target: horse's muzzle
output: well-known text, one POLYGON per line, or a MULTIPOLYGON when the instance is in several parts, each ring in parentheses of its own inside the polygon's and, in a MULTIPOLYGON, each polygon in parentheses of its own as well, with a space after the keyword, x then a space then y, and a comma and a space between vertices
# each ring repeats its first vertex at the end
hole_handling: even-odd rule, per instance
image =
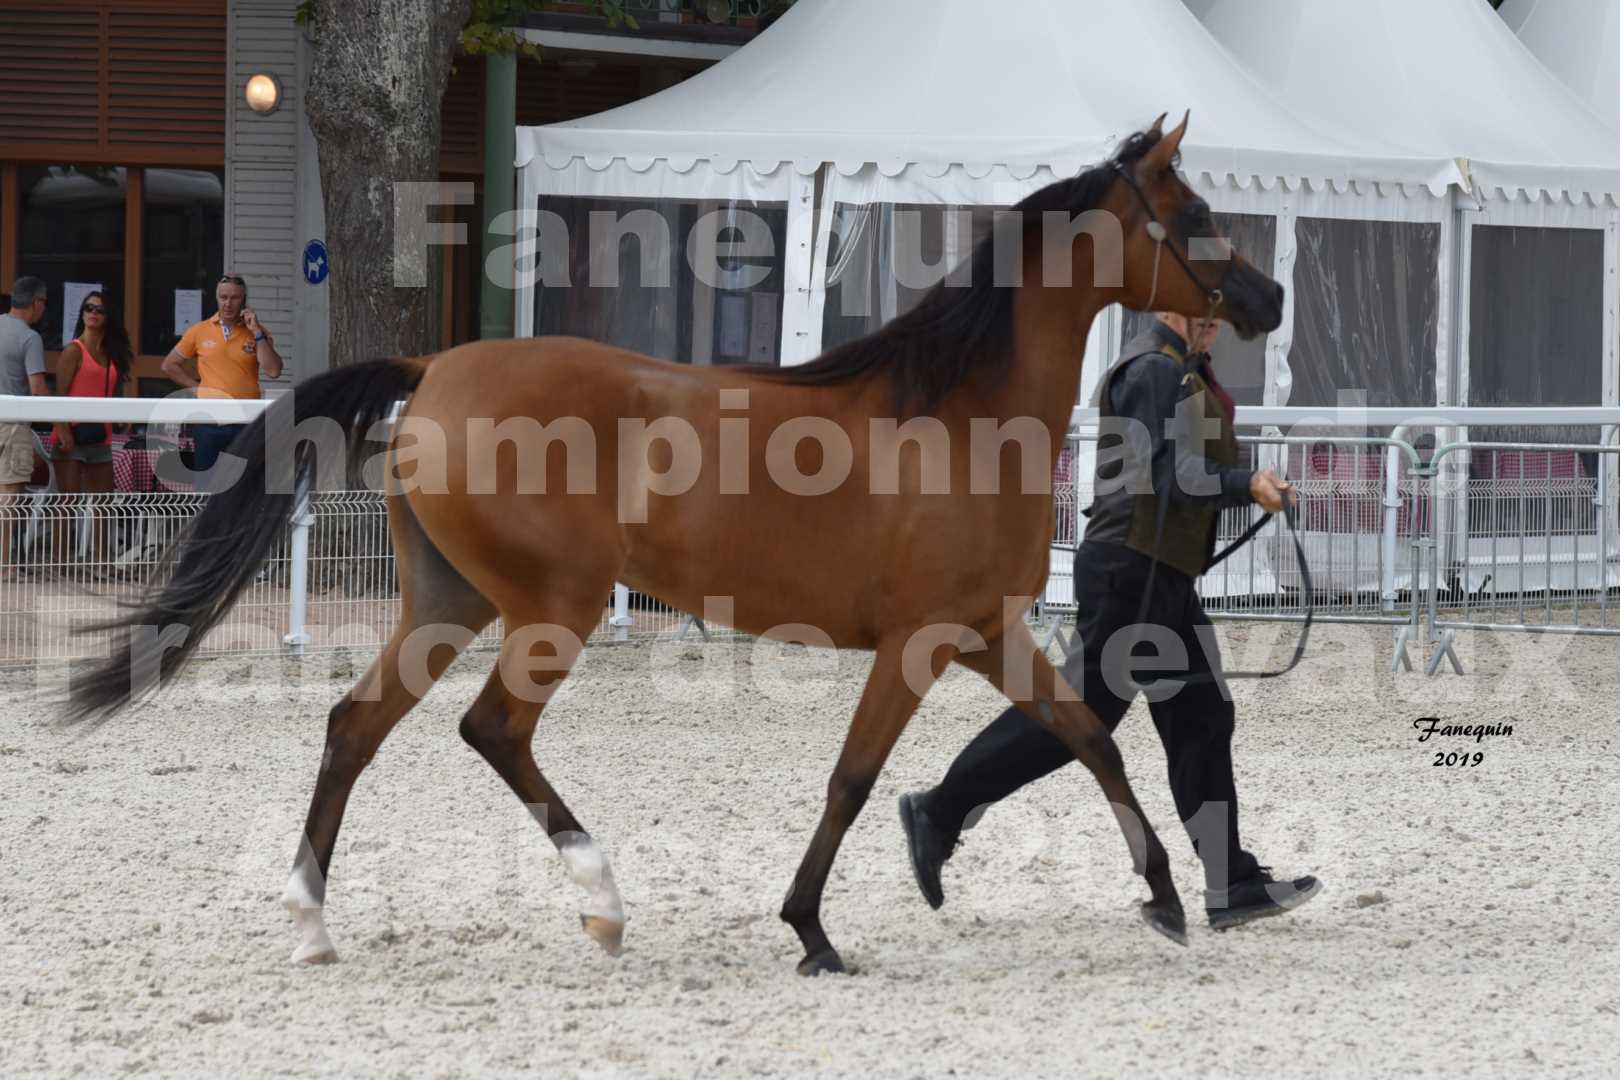
POLYGON ((1281 324, 1285 291, 1282 285, 1251 266, 1230 267, 1225 275, 1221 286, 1224 298, 1225 316, 1241 338, 1248 340, 1275 329, 1281 324))

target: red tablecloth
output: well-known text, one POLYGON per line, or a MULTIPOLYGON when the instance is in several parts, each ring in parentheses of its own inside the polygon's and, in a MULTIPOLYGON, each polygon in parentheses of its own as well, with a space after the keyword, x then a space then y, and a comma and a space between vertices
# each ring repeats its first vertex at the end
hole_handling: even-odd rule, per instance
MULTIPOLYGON (((166 450, 170 449, 170 445, 127 447, 128 434, 119 433, 112 436, 113 456, 114 491, 123 493, 193 492, 195 488, 191 484, 159 481, 156 473, 157 461, 166 450)), ((45 440, 47 453, 55 455, 55 430, 45 440)), ((179 449, 192 449, 192 440, 183 437, 179 442, 179 449)))
MULTIPOLYGON (((1337 447, 1325 444, 1308 447, 1308 454, 1298 445, 1289 447, 1290 476, 1302 481, 1303 511, 1301 528, 1320 531, 1348 531, 1368 534, 1382 532, 1383 496, 1387 482, 1385 452, 1381 447, 1337 447)), ((1404 495, 1396 516, 1397 535, 1408 536, 1413 532, 1412 500, 1404 495)), ((1423 494, 1416 500, 1420 523, 1428 520, 1428 496, 1423 494)), ((1402 481, 1408 479, 1408 462, 1403 456, 1399 468, 1402 481)))
POLYGON ((1492 450, 1487 449, 1471 451, 1477 475, 1502 480, 1574 480, 1584 478, 1586 474, 1578 453, 1574 451, 1551 449, 1546 451, 1492 450))

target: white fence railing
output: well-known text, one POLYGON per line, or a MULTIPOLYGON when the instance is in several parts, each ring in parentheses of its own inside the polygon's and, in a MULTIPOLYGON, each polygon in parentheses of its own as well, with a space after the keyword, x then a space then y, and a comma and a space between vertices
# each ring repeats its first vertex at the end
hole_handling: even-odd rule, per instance
MULTIPOLYGON (((105 654, 106 634, 82 632, 85 627, 114 618, 166 572, 160 554, 205 502, 207 495, 150 493, 72 496, 37 491, 0 506, 0 526, 12 539, 9 562, 0 570, 0 667, 105 654)), ((372 651, 382 648, 398 619, 400 603, 383 495, 361 491, 317 494, 279 540, 228 618, 205 638, 198 655, 217 656, 342 649, 372 651)), ((625 640, 697 631, 686 615, 628 590, 617 590, 605 602, 593 641, 625 640)), ((475 645, 497 646, 501 633, 498 623, 482 633, 475 645)))
MULTIPOLYGON (((1254 465, 1271 465, 1295 481, 1301 497, 1299 523, 1316 593, 1303 597, 1292 544, 1278 521, 1199 584, 1207 609, 1217 618, 1300 619, 1308 599, 1320 620, 1378 623, 1402 628, 1397 661, 1410 640, 1438 646, 1431 671, 1448 652, 1451 632, 1462 627, 1620 634, 1620 606, 1609 594, 1620 586, 1620 522, 1616 522, 1620 408, 1367 410, 1344 413, 1314 409, 1239 408, 1239 426, 1273 429, 1241 440, 1254 465), (1459 440, 1470 426, 1600 426, 1605 445, 1471 444, 1459 440), (1427 455, 1416 448, 1425 429, 1446 437, 1442 449, 1427 455), (1363 436, 1370 425, 1393 434, 1363 436)), ((98 654, 106 642, 75 630, 111 617, 159 573, 161 552, 207 498, 192 491, 177 437, 184 422, 245 423, 257 416, 267 402, 132 399, 0 398, 0 422, 101 421, 147 423, 149 442, 117 453, 143 456, 140 489, 77 497, 59 494, 43 450, 36 484, 0 510, 0 658, 0 665, 98 654)), ((319 493, 300 513, 226 623, 204 642, 205 655, 379 648, 397 620, 399 603, 382 495, 370 492, 319 493)), ((1035 617, 1048 621, 1073 609, 1073 548, 1081 536, 1094 467, 1094 410, 1075 410, 1085 423, 1068 439, 1056 479, 1057 524, 1050 579, 1035 617)), ((594 640, 621 640, 693 631, 691 617, 620 587, 606 599, 594 640)), ((1222 517, 1222 545, 1248 526, 1255 510, 1232 510, 1222 517)), ((479 638, 482 645, 499 642, 498 625, 479 638)))

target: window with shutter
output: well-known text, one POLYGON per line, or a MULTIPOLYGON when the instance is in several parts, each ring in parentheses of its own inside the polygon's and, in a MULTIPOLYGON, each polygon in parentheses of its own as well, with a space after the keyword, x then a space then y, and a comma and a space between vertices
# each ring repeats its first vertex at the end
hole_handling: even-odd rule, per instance
POLYGON ((223 165, 227 100, 225 0, 57 0, 49 5, 0 0, 0 25, 7 26, 6 62, 0 65, 0 99, 11 104, 0 115, 0 159, 121 164, 223 165))

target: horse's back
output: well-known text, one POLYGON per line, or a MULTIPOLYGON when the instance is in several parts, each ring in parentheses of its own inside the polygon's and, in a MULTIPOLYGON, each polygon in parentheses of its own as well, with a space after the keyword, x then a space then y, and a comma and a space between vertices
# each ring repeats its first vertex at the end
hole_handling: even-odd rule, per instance
POLYGON ((619 579, 678 606, 698 611, 708 596, 733 597, 737 624, 756 631, 783 622, 813 622, 845 644, 869 644, 866 632, 910 607, 930 619, 975 617, 956 606, 990 579, 1028 579, 1036 567, 1019 548, 1033 543, 1044 567, 1049 509, 1033 509, 1022 500, 970 494, 966 431, 952 433, 949 494, 923 495, 918 455, 905 454, 892 474, 874 470, 870 422, 888 404, 885 386, 800 387, 745 369, 676 364, 578 338, 541 338, 469 344, 436 357, 410 406, 410 415, 444 428, 447 494, 413 494, 412 503, 430 536, 458 563, 469 560, 531 564, 542 558, 611 565, 619 579), (833 457, 842 457, 848 476, 831 490, 820 490, 818 475, 833 457), (834 434, 842 428, 848 456, 816 450, 815 432, 834 434), (491 426, 529 446, 491 451, 491 426), (796 443, 773 438, 791 425, 806 434, 796 443), (587 455, 588 469, 569 461, 587 455))

